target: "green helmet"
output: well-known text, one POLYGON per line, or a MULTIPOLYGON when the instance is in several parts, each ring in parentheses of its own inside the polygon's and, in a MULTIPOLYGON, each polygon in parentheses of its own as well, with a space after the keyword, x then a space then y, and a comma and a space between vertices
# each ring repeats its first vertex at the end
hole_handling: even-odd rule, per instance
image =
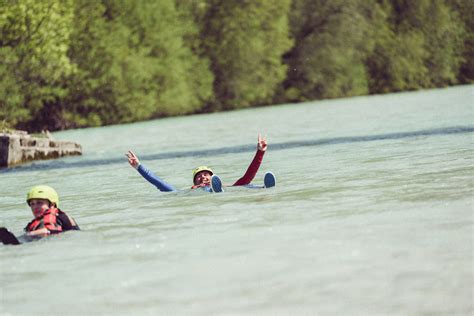
POLYGON ((195 178, 198 173, 204 171, 208 171, 212 176, 213 174, 213 170, 206 166, 200 166, 196 168, 193 171, 193 182, 195 185, 195 178))
POLYGON ((52 188, 48 186, 44 185, 40 185, 32 188, 27 194, 27 202, 29 205, 29 201, 33 199, 42 199, 47 200, 51 203, 55 203, 58 208, 59 204, 59 197, 56 191, 52 188))

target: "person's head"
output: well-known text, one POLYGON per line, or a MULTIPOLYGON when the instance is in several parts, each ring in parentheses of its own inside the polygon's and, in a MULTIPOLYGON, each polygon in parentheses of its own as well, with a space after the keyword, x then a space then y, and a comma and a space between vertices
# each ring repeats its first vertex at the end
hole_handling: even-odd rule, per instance
POLYGON ((212 169, 206 166, 199 166, 193 170, 193 181, 194 185, 205 184, 210 184, 213 173, 212 169))
POLYGON ((48 186, 44 185, 40 185, 32 188, 27 194, 27 203, 30 207, 33 214, 35 218, 41 217, 45 211, 52 207, 58 207, 59 203, 59 197, 56 191, 52 188, 48 186))

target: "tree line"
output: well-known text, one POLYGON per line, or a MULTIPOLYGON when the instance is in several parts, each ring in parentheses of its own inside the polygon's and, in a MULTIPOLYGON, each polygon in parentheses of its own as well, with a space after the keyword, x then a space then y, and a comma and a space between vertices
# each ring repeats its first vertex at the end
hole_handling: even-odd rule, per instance
POLYGON ((474 1, 468 0, 156 0, 0 0, 0 126, 37 131, 44 129, 54 130, 121 123, 185 114, 227 110, 271 104, 419 89, 469 83, 474 81, 474 24, 474 1))

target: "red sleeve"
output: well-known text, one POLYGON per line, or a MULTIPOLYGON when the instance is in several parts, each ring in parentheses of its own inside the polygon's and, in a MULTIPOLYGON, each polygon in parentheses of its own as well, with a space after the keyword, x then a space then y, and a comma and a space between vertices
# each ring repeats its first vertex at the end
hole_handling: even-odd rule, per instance
POLYGON ((263 151, 257 150, 256 154, 248 168, 245 174, 233 184, 233 186, 237 186, 249 184, 254 178, 261 164, 265 152, 263 151))

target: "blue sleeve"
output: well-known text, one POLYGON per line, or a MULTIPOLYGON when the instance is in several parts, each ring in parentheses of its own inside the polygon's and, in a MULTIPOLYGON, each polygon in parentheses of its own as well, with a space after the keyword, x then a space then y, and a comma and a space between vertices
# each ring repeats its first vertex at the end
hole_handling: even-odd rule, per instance
POLYGON ((177 191, 174 187, 168 184, 162 180, 162 179, 155 175, 149 170, 141 164, 140 164, 137 170, 146 180, 158 188, 159 190, 164 192, 177 191))

